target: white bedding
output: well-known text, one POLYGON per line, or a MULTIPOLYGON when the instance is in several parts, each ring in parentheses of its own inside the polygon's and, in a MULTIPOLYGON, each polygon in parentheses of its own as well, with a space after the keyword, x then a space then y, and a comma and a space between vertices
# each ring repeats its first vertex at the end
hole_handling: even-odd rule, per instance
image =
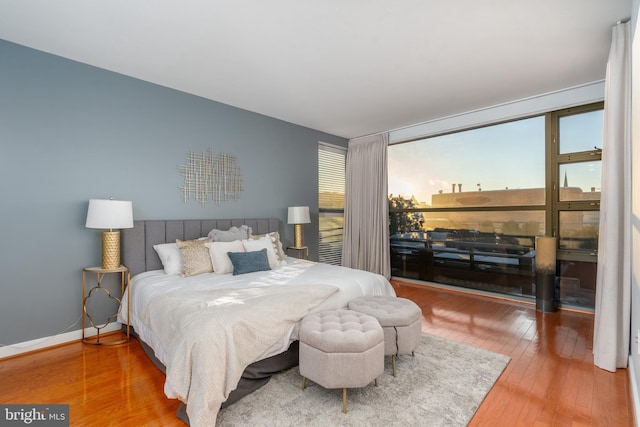
MULTIPOLYGON (((205 274, 183 278, 177 275, 166 275, 163 270, 148 271, 137 275, 131 280, 131 325, 143 341, 153 348, 156 356, 162 363, 167 364, 167 350, 163 348, 158 337, 144 320, 143 314, 150 300, 158 295, 171 292, 228 289, 237 289, 266 286, 329 285, 337 287, 339 290, 311 311, 316 312, 329 309, 345 308, 351 299, 365 295, 374 295, 395 296, 395 292, 389 283, 383 276, 359 270, 301 260, 294 258, 287 258, 286 264, 269 271, 257 272, 234 276, 230 274, 205 274)), ((281 340, 251 363, 284 352, 293 340, 297 339, 297 324, 290 327, 289 331, 283 335, 281 340)), ((123 308, 118 317, 119 322, 126 323, 128 301, 125 294, 123 301, 123 308)), ((177 394, 165 383, 165 394, 171 398, 176 398, 177 394)))

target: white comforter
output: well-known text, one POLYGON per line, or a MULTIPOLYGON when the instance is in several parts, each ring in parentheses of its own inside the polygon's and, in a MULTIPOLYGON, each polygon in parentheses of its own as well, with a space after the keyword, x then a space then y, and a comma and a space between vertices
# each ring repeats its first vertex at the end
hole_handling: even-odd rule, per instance
POLYGON ((257 359, 286 333, 292 326, 330 295, 337 291, 336 287, 323 285, 279 286, 175 292, 155 296, 140 316, 157 334, 167 353, 166 381, 180 400, 187 403, 187 411, 191 426, 214 426, 220 406, 236 387, 245 368, 257 359))
MULTIPOLYGON (((184 278, 174 275, 166 275, 162 270, 150 271, 136 275, 131 282, 131 323, 142 340, 152 347, 156 356, 163 364, 168 365, 168 352, 150 322, 148 316, 143 315, 151 300, 159 295, 176 292, 185 292, 222 289, 242 289, 250 287, 316 285, 328 285, 337 287, 338 291, 310 311, 315 312, 323 310, 345 308, 351 299, 365 295, 375 295, 394 296, 395 292, 389 283, 383 276, 359 270, 289 258, 286 264, 269 271, 252 273, 234 276, 230 274, 206 274, 184 278)), ((266 358, 285 351, 293 340, 297 339, 297 323, 290 326, 277 342, 249 363, 266 358)), ((165 394, 171 398, 178 398, 181 394, 173 389, 167 380, 165 384, 165 394)), ((117 320, 126 323, 128 302, 125 294, 122 310, 117 320)))

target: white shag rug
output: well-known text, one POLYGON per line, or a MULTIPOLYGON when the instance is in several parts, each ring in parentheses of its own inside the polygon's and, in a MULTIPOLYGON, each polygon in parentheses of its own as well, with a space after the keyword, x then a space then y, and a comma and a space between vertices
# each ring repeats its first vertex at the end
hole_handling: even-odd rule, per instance
POLYGON ((466 426, 485 397, 510 361, 509 357, 424 333, 422 341, 415 352, 415 357, 404 355, 397 358, 397 378, 391 375, 391 357, 385 357, 385 372, 378 380, 378 388, 374 384, 358 389, 348 389, 347 402, 347 414, 342 413, 342 389, 325 389, 311 381, 307 381, 306 390, 301 390, 301 377, 297 367, 273 376, 267 385, 219 412, 217 426, 426 426, 466 426))

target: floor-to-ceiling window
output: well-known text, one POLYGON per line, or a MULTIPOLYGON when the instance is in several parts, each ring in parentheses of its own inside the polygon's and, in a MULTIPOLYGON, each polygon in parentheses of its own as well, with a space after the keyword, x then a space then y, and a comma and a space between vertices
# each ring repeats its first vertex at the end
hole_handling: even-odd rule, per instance
POLYGON ((558 278, 557 297, 562 304, 593 307, 595 300, 595 285, 597 258, 600 199, 603 116, 602 105, 595 109, 591 106, 560 111, 549 114, 550 135, 549 178, 553 187, 550 192, 552 199, 548 201, 552 227, 548 233, 557 237, 558 243, 557 255, 558 261, 557 274, 558 278))
POLYGON ((526 297, 534 297, 535 237, 541 235, 558 236, 558 280, 557 299, 563 304, 592 308, 595 295, 595 277, 598 224, 601 142, 602 136, 602 103, 579 108, 563 110, 494 125, 390 145, 388 154, 389 164, 390 239, 393 276, 398 276, 526 297))
POLYGON ((319 214, 319 261, 324 263, 340 265, 341 263, 344 215, 345 182, 346 149, 332 145, 321 143, 318 146, 318 181, 319 185, 318 192, 319 214))

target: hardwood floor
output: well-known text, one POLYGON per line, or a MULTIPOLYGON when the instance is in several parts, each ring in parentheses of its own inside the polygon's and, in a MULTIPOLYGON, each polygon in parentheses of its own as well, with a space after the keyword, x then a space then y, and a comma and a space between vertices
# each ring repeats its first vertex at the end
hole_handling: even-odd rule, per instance
MULTIPOLYGON (((594 316, 572 312, 539 313, 530 305, 499 300, 395 281, 394 286, 399 296, 414 300, 423 309, 423 331, 510 356, 512 360, 471 421, 470 426, 634 426, 631 394, 626 370, 610 373, 594 367, 591 349, 594 316)), ((137 340, 118 347, 96 347, 76 343, 0 361, 0 403, 70 403, 71 426, 184 426, 175 416, 178 402, 166 398, 163 393, 164 375, 148 360, 137 340)))
POLYGON ((35 353, 0 361, 0 403, 27 403, 69 404, 71 426, 185 426, 174 416, 178 406, 176 401, 167 399, 163 393, 164 375, 150 362, 138 341, 134 339, 128 344, 116 347, 90 346, 78 342, 35 353))
POLYGON ((592 353, 593 315, 566 311, 538 313, 533 305, 506 301, 418 285, 394 282, 397 294, 414 301, 423 309, 423 331, 477 347, 510 356, 511 361, 472 419, 471 426, 634 426, 634 415, 627 369, 611 373, 594 367, 592 353))

